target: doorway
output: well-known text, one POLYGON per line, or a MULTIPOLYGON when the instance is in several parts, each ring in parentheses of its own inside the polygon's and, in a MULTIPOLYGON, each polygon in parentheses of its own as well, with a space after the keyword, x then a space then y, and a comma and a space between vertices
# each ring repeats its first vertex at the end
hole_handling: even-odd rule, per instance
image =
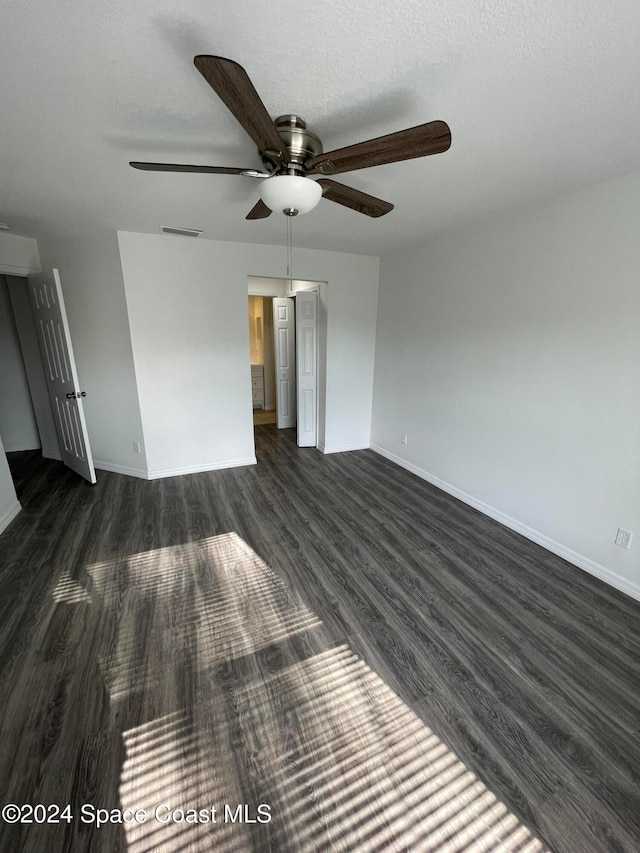
POLYGON ((53 268, 51 276, 31 278, 2 275, 0 283, 0 329, 3 333, 3 359, 10 368, 6 372, 7 386, 0 382, 0 424, 5 452, 40 450, 43 457, 59 460, 93 484, 96 480, 81 399, 86 394, 80 391, 59 273, 53 268))
POLYGON ((250 344, 253 420, 254 426, 272 424, 277 422, 275 383, 273 317, 271 298, 266 296, 248 295, 250 344))
POLYGON ((325 432, 326 354, 328 303, 328 283, 320 281, 282 279, 248 276, 248 296, 261 298, 261 302, 250 303, 249 313, 253 414, 254 426, 266 423, 276 423, 279 428, 297 428, 298 446, 323 446, 325 432), (293 308, 292 315, 296 314, 295 301, 305 301, 305 306, 298 313, 302 324, 298 329, 299 342, 292 333, 289 339, 293 345, 288 363, 291 370, 285 376, 278 361, 284 333, 276 321, 282 312, 276 313, 275 296, 280 308, 287 300, 293 308), (309 300, 314 304, 312 323, 308 320, 309 300), (286 384, 293 390, 283 398, 282 389, 286 384), (262 333, 262 351, 258 341, 262 333), (264 409, 262 403, 261 393, 264 393, 264 409), (308 428, 312 420, 313 428, 308 428))
MULTIPOLYGON (((16 464, 28 464, 33 456, 61 459, 27 287, 27 277, 0 274, 0 451, 5 456, 0 467, 0 478, 8 477, 12 482, 20 502, 24 477, 16 475, 16 464)), ((0 517, 0 530, 4 529, 13 516, 9 517, 4 513, 5 503, 1 500, 0 517)), ((17 510, 11 511, 17 513, 21 504, 17 503, 17 510)), ((0 482, 0 494, 4 485, 0 482)))
POLYGON ((2 364, 2 374, 0 378, 0 430, 5 452, 40 450, 42 445, 33 399, 33 395, 26 368, 24 346, 20 338, 16 315, 29 319, 30 308, 26 288, 26 280, 17 279, 10 291, 8 278, 0 274, 0 364, 2 364))

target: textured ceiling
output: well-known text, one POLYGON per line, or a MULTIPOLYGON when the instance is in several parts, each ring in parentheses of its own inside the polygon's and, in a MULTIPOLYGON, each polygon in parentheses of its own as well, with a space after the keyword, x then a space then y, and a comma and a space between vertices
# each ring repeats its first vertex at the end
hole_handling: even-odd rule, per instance
POLYGON ((259 5, 253 0, 55 0, 4 0, 0 14, 0 219, 27 237, 99 226, 156 233, 161 225, 196 227, 213 239, 282 244, 285 238, 285 217, 249 222, 243 218, 257 199, 258 181, 240 177, 135 172, 127 164, 132 159, 234 166, 259 166, 253 144, 193 66, 193 55, 206 52, 233 58, 245 67, 272 116, 294 111, 304 117, 328 150, 435 119, 445 119, 452 129, 452 149, 441 155, 341 175, 340 181, 395 203, 395 211, 376 221, 324 200, 315 211, 294 221, 295 245, 377 255, 421 240, 423 236, 492 212, 519 207, 640 169, 640 4, 635 0, 386 0, 330 0, 313 4, 282 0, 259 5))

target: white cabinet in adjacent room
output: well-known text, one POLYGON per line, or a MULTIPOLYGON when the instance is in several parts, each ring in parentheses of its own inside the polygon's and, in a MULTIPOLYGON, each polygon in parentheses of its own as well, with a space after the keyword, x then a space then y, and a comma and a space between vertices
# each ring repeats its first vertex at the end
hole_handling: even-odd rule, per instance
POLYGON ((251 367, 252 392, 253 408, 256 409, 265 409, 264 379, 264 367, 260 364, 252 364, 251 367))

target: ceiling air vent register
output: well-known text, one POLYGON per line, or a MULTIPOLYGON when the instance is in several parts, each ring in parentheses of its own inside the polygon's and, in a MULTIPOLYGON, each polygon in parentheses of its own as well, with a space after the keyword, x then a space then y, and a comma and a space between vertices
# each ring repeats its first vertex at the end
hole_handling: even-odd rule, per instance
POLYGON ((204 232, 200 230, 169 226, 162 226, 161 229, 162 233, 177 235, 193 237, 197 237, 204 232))

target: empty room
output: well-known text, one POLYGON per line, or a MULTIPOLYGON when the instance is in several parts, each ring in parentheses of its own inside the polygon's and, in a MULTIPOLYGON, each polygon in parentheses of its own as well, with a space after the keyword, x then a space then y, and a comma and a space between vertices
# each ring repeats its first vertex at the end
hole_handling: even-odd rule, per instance
POLYGON ((0 697, 0 849, 20 853, 181 853, 265 851, 541 851, 591 853, 640 850, 640 119, 639 6, 631 0, 527 3, 508 0, 303 5, 285 0, 260 8, 246 0, 59 4, 22 0, 0 12, 0 697))

